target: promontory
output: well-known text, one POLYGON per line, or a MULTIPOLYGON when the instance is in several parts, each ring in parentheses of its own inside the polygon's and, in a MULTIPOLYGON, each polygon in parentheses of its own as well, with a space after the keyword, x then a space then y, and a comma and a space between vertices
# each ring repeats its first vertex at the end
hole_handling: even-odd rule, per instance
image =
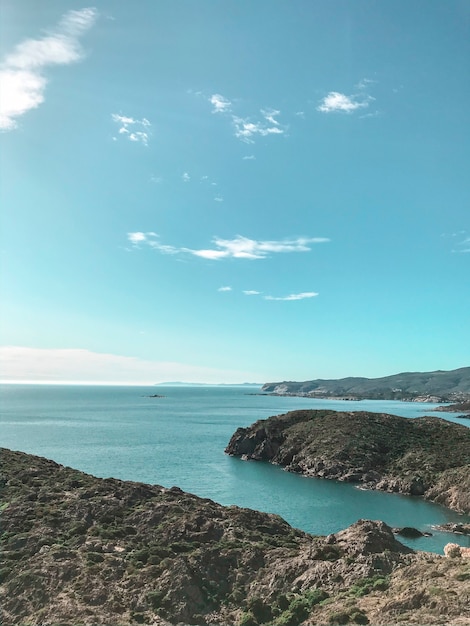
POLYGON ((423 417, 412 419, 381 413, 322 410, 299 410, 258 421, 248 428, 239 428, 232 437, 226 449, 228 454, 248 459, 268 461, 307 476, 341 480, 359 484, 367 488, 421 496, 463 513, 470 513, 470 428, 435 417, 423 417))

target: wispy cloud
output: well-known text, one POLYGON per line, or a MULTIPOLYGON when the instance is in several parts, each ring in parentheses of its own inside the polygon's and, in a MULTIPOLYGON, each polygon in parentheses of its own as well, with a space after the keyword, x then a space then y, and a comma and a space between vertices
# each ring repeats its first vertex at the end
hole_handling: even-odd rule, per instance
POLYGON ((244 294, 248 296, 260 295, 261 293, 261 292, 254 290, 244 290, 243 293, 244 294))
POLYGON ((144 242, 149 242, 153 237, 157 237, 156 233, 152 232, 146 232, 148 233, 140 232, 133 232, 128 234, 128 239, 133 245, 137 245, 144 242))
MULTIPOLYGON (((178 362, 146 360, 142 358, 94 352, 84 349, 42 349, 29 347, 8 346, 0 348, 0 380, 6 382, 64 383, 109 384, 136 384, 153 385, 158 382, 180 380, 204 383, 238 383, 248 380, 265 380, 265 375, 254 372, 231 370, 220 370, 178 362)), ((136 337, 141 337, 140 333, 136 330, 136 337)))
POLYGON ((376 83, 376 81, 372 79, 366 78, 362 78, 355 86, 355 88, 361 90, 367 89, 370 84, 372 84, 376 83))
POLYGON ((294 239, 274 240, 254 240, 239 235, 233 239, 223 239, 215 236, 213 240, 214 247, 206 249, 193 249, 186 247, 178 247, 162 244, 158 235, 153 232, 137 232, 128 233, 128 241, 135 247, 147 245, 165 254, 175 254, 184 253, 210 260, 218 260, 226 258, 246 259, 253 260, 264 259, 273 254, 279 253, 310 252, 313 244, 329 242, 329 238, 317 237, 313 238, 307 237, 299 237, 294 239))
POLYGON ((279 122, 275 119, 279 114, 280 116, 280 110, 270 109, 267 110, 261 109, 261 112, 266 121, 271 124, 275 126, 279 126, 279 122))
POLYGON ((273 108, 261 109, 256 116, 243 117, 233 113, 233 103, 221 94, 214 94, 208 99, 212 106, 212 113, 216 113, 223 114, 231 120, 234 131, 235 137, 247 143, 253 143, 256 137, 265 137, 271 135, 281 135, 285 133, 286 127, 279 122, 277 118, 280 114, 280 111, 273 108))
POLYGON ((130 232, 127 236, 129 242, 136 248, 146 245, 164 254, 171 254, 169 255, 179 254, 182 250, 173 246, 162 244, 158 234, 154 232, 130 232))
POLYGON ((326 113, 339 112, 351 113, 358 109, 367 108, 372 100, 375 100, 371 96, 363 93, 349 96, 338 92, 332 91, 325 96, 317 107, 317 111, 326 113))
POLYGON ((149 129, 151 124, 147 118, 138 119, 113 113, 111 117, 114 122, 118 125, 118 134, 128 138, 130 141, 137 142, 147 145, 149 137, 149 129))
POLYGON ((271 135, 279 135, 284 134, 285 129, 281 127, 278 122, 270 125, 262 121, 253 122, 248 118, 244 118, 233 116, 232 119, 233 125, 235 130, 234 133, 237 138, 247 143, 254 143, 254 138, 257 136, 265 137, 271 135))
POLYGON ((232 287, 228 286, 223 286, 218 289, 219 292, 228 292, 232 291, 232 287))
POLYGON ((188 182, 192 179, 191 178, 188 172, 184 172, 182 175, 182 178, 183 182, 188 182))
POLYGON ((232 103, 227 99, 223 96, 219 94, 213 94, 209 99, 213 107, 213 113, 222 113, 230 111, 232 103))
POLYGON ((265 300, 278 301, 294 301, 312 298, 320 295, 316 292, 303 292, 296 294, 292 294, 283 297, 265 296, 264 297, 265 300))
POLYGON ((224 200, 224 198, 220 196, 216 196, 215 198, 214 196, 214 201, 219 202, 223 202, 224 200))
POLYGON ((195 250, 189 251, 194 255, 208 259, 236 258, 253 259, 251 260, 267 258, 271 253, 307 252, 311 250, 311 244, 330 241, 325 238, 312 238, 300 237, 295 239, 259 241, 251 239, 242 236, 238 236, 233 239, 229 240, 216 237, 212 240, 216 247, 211 249, 195 250))
POLYGON ((96 20, 98 14, 95 8, 87 8, 80 10, 73 10, 66 13, 60 21, 57 27, 50 35, 37 39, 28 39, 18 44, 11 54, 7 55, 0 65, 0 82, 2 86, 0 97, 0 130, 11 130, 17 127, 17 119, 28 111, 37 107, 44 102, 46 88, 48 81, 43 72, 49 67, 57 65, 68 65, 83 59, 84 54, 79 42, 79 38, 92 27, 96 20))
POLYGON ((257 158, 253 155, 247 155, 242 157, 243 160, 254 160, 257 158))
POLYGON ((452 235, 442 235, 446 237, 451 237, 453 240, 454 247, 452 250, 453 253, 462 254, 466 254, 470 253, 470 236, 468 236, 466 231, 464 230, 455 233, 450 234, 452 235))

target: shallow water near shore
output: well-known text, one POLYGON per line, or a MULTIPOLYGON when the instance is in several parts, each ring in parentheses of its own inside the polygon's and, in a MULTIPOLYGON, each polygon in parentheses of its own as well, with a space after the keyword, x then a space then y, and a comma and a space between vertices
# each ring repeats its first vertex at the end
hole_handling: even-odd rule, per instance
POLYGON ((266 463, 246 462, 224 455, 224 449, 236 428, 273 415, 301 408, 323 408, 385 412, 412 418, 429 414, 469 427, 470 421, 457 418, 456 414, 431 412, 436 405, 390 401, 334 401, 255 395, 258 390, 251 387, 134 387, 23 385, 1 385, 1 446, 42 456, 100 477, 111 477, 177 487, 226 505, 235 504, 281 515, 292 525, 313 534, 328 534, 346 527, 360 518, 381 519, 392 526, 410 526, 432 532, 434 536, 402 541, 415 549, 442 553, 444 545, 451 541, 470 547, 470 537, 434 531, 431 525, 449 522, 469 522, 470 518, 416 498, 359 489, 347 483, 301 477, 266 463), (165 397, 150 398, 154 393, 165 397))

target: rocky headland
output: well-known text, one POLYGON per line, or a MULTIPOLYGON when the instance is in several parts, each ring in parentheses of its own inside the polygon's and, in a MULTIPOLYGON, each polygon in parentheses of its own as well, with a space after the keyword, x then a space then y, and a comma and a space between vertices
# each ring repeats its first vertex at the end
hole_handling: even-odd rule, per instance
POLYGON ((308 476, 347 481, 367 488, 420 496, 463 513, 470 513, 470 428, 435 417, 411 419, 392 415, 366 412, 341 412, 329 410, 300 410, 258 421, 249 427, 237 429, 226 448, 226 453, 248 459, 268 461, 281 466, 290 471, 308 476))
POLYGON ((317 379, 301 382, 289 381, 266 383, 262 386, 262 392, 267 392, 273 395, 310 397, 328 399, 358 400, 365 399, 396 400, 437 403, 442 402, 470 402, 470 366, 449 371, 417 372, 406 372, 378 378, 350 377, 339 379, 317 379))
POLYGON ((275 626, 354 624, 444 624, 457 626, 470 623, 470 562, 459 555, 451 558, 427 553, 416 553, 399 543, 388 526, 379 521, 360 520, 345 530, 326 537, 315 537, 294 529, 277 516, 235 507, 225 507, 175 489, 111 479, 100 479, 35 456, 0 449, 1 525, 1 625, 124 626, 135 624, 222 624, 241 626, 268 624, 275 626))
POLYGON ((470 418, 470 400, 462 402, 455 403, 437 407, 433 409, 433 411, 444 412, 463 412, 464 414, 457 417, 466 418, 470 418))

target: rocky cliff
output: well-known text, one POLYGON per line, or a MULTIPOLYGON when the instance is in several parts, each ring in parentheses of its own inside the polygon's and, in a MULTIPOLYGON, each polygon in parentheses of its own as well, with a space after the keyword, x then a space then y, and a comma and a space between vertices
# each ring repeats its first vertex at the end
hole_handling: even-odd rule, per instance
POLYGON ((1 515, 1 622, 3 626, 46 625, 76 626, 80 625, 123 626, 134 624, 204 624, 297 626, 304 621, 317 626, 339 624, 445 624, 458 626, 470 622, 469 567, 466 559, 415 553, 395 540, 390 528, 380 521, 360 520, 348 529, 326 537, 314 537, 293 529, 279 517, 236 507, 224 507, 180 490, 110 479, 99 479, 44 459, 3 449, 0 453, 1 515))
POLYGON ((342 412, 323 410, 304 410, 291 412, 259 421, 248 428, 240 428, 233 435, 226 449, 227 454, 255 460, 264 460, 283 466, 288 470, 310 476, 341 480, 360 484, 367 488, 422 496, 464 513, 470 513, 470 428, 433 417, 410 419, 392 415, 363 412, 342 412))

